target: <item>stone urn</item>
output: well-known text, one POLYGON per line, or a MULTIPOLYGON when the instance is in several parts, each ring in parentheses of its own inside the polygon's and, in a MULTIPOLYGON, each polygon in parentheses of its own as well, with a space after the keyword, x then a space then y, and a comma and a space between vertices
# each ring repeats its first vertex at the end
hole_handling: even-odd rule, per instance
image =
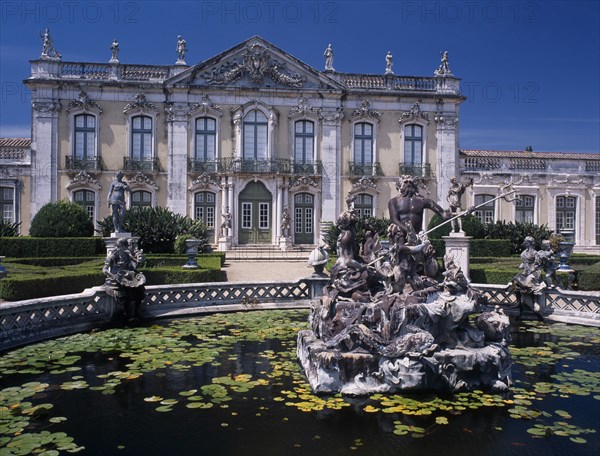
POLYGON ((186 253, 188 257, 188 261, 181 267, 188 269, 194 269, 199 268, 198 264, 196 260, 196 255, 197 257, 199 247, 204 241, 200 239, 188 239, 185 241, 186 247, 186 253))
POLYGON ((575 242, 570 242, 564 241, 559 243, 559 247, 558 252, 560 263, 558 270, 561 271, 572 271, 572 270, 568 263, 568 260, 572 253, 575 242))
POLYGON ((308 264, 314 268, 314 275, 320 277, 327 276, 324 272, 324 268, 328 261, 329 260, 329 256, 325 249, 323 245, 320 245, 310 252, 308 260, 308 264))

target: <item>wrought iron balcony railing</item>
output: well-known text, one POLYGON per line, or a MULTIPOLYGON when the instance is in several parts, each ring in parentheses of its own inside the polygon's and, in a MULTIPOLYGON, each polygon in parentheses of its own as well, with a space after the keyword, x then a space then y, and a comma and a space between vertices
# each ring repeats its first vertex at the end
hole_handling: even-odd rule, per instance
POLYGON ((349 174, 355 176, 379 176, 383 175, 383 173, 379 162, 365 163, 349 162, 349 174))
POLYGON ((415 165, 400 163, 399 166, 399 175, 409 175, 415 177, 426 178, 430 178, 434 177, 433 170, 432 172, 431 164, 423 164, 415 165))
POLYGON ((68 170, 78 170, 95 171, 99 171, 102 169, 100 157, 86 158, 81 158, 70 156, 65 156, 65 168, 68 170))
POLYGON ((293 174, 320 175, 322 174, 322 161, 307 161, 305 162, 293 162, 292 166, 293 170, 293 174))
POLYGON ((123 169, 127 171, 147 171, 156 172, 160 171, 160 161, 156 158, 140 158, 124 157, 123 164, 123 169))

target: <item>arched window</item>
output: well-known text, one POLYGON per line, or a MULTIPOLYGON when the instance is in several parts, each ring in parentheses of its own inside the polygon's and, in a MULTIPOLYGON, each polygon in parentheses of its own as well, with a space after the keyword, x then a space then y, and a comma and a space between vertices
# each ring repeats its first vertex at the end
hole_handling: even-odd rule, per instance
POLYGON ((74 148, 73 152, 75 158, 83 160, 92 159, 96 157, 96 120, 95 116, 87 114, 81 114, 74 117, 74 122, 75 126, 74 131, 74 148))
POLYGON ((132 118, 131 158, 135 160, 142 161, 147 161, 152 159, 153 152, 152 149, 152 118, 147 116, 136 116, 132 118))
POLYGON ((243 160, 265 160, 268 156, 268 119, 260 110, 252 110, 244 117, 243 126, 243 160))
POLYGON ((475 195, 475 206, 477 206, 485 203, 485 205, 481 207, 474 211, 474 215, 479 218, 482 223, 495 223, 495 202, 493 201, 494 197, 493 195, 485 194, 475 195))
POLYGON ((215 227, 215 194, 207 191, 196 192, 194 198, 194 219, 203 221, 206 226, 209 230, 213 230, 215 227))
POLYGON ((576 204, 577 198, 572 196, 557 196, 556 201, 556 230, 564 235, 567 239, 574 242, 575 236, 576 204))
POLYGON ((73 198, 74 202, 82 206, 87 212, 91 220, 95 223, 95 192, 88 190, 78 190, 73 193, 73 198))
POLYGON ((3 219, 6 222, 14 223, 15 219, 15 215, 14 206, 15 208, 14 199, 14 189, 11 187, 0 187, 0 207, 3 219))
POLYGON ((366 194, 358 194, 356 199, 354 202, 354 206, 356 213, 358 217, 373 217, 373 196, 366 194))
POLYGON ((141 190, 131 192, 131 206, 144 207, 144 206, 148 207, 152 207, 152 195, 150 192, 141 190))
POLYGON ((422 167, 423 145, 423 127, 415 124, 409 124, 404 127, 404 163, 405 167, 422 167))

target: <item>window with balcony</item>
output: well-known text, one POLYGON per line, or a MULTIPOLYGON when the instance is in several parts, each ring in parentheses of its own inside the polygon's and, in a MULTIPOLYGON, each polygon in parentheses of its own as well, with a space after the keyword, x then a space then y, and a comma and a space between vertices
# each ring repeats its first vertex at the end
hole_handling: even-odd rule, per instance
POLYGON ((131 192, 131 207, 152 207, 152 193, 147 191, 141 190, 131 192))
POLYGON ((2 212, 2 217, 5 222, 14 223, 15 221, 15 216, 14 189, 11 187, 0 187, 0 208, 2 212))
POLYGON ((475 206, 482 205, 483 206, 474 211, 474 215, 479 218, 482 223, 495 223, 495 203, 493 195, 485 194, 475 195, 475 206))
POLYGON ((268 119, 260 110, 252 110, 244 117, 243 126, 243 160, 266 160, 268 156, 268 119))
POLYGON ((95 116, 87 114, 81 114, 74 117, 74 158, 80 160, 93 160, 96 156, 96 120, 95 116))
POLYGON ((519 223, 534 223, 534 215, 535 197, 531 196, 524 196, 516 200, 516 206, 515 221, 519 223))
POLYGON ((420 176, 423 174, 423 127, 415 124, 410 124, 404 126, 404 161, 403 165, 406 174, 420 176))
POLYGON ((567 240, 573 241, 575 234, 576 206, 576 197, 568 196, 558 196, 556 199, 556 230, 564 235, 567 240))
POLYGON ((312 121, 303 120, 295 122, 294 135, 294 173, 316 174, 314 158, 314 143, 315 135, 314 124, 312 121))
POLYGON ((354 202, 354 208, 356 213, 358 217, 373 217, 373 196, 368 194, 358 194, 356 199, 354 202))
POLYGON ((88 190, 78 190, 73 193, 73 201, 83 207, 92 221, 95 222, 95 192, 88 190))
POLYGON ((216 149, 217 123, 215 119, 207 117, 202 117, 195 120, 195 145, 193 163, 193 170, 197 172, 217 172, 216 157, 216 149))
POLYGON ((131 154, 133 159, 143 161, 152 159, 152 118, 147 116, 137 116, 132 118, 132 145, 131 154))
POLYGON ((596 245, 600 245, 600 196, 596 196, 595 201, 596 214, 595 215, 596 240, 596 245))
MULTIPOLYGON (((359 167, 361 166, 371 168, 373 161, 373 126, 368 123, 356 123, 354 126, 354 164, 359 167)), ((361 173, 359 174, 371 174, 371 172, 361 173)))

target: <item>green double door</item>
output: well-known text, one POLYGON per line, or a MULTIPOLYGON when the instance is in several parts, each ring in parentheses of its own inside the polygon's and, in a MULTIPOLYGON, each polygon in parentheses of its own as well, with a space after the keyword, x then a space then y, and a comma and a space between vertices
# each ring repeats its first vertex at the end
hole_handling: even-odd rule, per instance
POLYGON ((299 193, 294 196, 294 244, 314 244, 314 235, 313 231, 314 223, 314 196, 307 193, 299 193))
POLYGON ((239 217, 238 230, 238 238, 239 244, 249 244, 270 243, 272 238, 272 195, 261 182, 250 182, 239 195, 239 204, 238 211, 239 217))

